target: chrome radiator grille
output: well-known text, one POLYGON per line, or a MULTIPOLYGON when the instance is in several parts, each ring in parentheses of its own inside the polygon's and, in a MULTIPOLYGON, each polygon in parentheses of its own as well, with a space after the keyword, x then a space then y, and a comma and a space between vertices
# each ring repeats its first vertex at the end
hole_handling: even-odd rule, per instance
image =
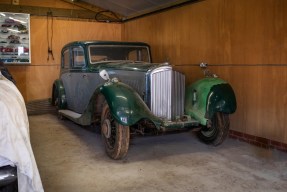
POLYGON ((154 70, 151 73, 150 79, 151 99, 150 107, 153 114, 157 116, 168 120, 172 120, 176 119, 176 116, 182 116, 184 113, 184 107, 185 85, 185 76, 179 72, 173 71, 171 67, 162 67, 154 70))

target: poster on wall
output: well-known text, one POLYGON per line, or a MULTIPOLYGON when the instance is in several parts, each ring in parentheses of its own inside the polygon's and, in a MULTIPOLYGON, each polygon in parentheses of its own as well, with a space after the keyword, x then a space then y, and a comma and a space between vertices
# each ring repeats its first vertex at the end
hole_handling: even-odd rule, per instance
POLYGON ((18 13, 0 12, 0 58, 4 63, 9 64, 27 64, 31 63, 30 37, 30 15, 28 14, 18 13))

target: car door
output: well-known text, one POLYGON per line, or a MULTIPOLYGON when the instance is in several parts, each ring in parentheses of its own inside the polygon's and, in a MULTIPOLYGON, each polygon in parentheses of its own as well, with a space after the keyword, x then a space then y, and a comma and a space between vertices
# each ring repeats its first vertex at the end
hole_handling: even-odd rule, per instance
POLYGON ((75 109, 74 108, 73 97, 74 91, 72 79, 71 70, 71 62, 72 64, 71 56, 71 52, 69 47, 62 51, 61 60, 61 73, 60 77, 63 83, 63 87, 64 86, 67 103, 67 108, 71 110, 75 109))
POLYGON ((75 46, 71 48, 72 66, 71 72, 73 87, 73 106, 72 110, 78 113, 82 114, 84 111, 87 105, 89 100, 89 96, 88 92, 89 92, 88 88, 89 80, 89 75, 87 71, 86 62, 84 51, 84 48, 81 46, 75 46))
POLYGON ((84 48, 80 46, 76 46, 72 48, 72 66, 71 75, 73 78, 74 90, 73 101, 73 111, 74 111, 81 114, 84 113, 84 112, 88 105, 93 94, 96 89, 100 84, 101 83, 103 83, 99 75, 98 71, 89 70, 89 67, 88 62, 86 59, 84 48))
POLYGON ((86 84, 86 75, 87 77, 86 69, 86 65, 85 61, 84 50, 82 46, 72 46, 63 51, 62 60, 62 73, 61 78, 64 85, 66 96, 67 104, 67 108, 72 111, 79 113, 83 113, 87 98, 86 97, 86 91, 87 93, 86 84))

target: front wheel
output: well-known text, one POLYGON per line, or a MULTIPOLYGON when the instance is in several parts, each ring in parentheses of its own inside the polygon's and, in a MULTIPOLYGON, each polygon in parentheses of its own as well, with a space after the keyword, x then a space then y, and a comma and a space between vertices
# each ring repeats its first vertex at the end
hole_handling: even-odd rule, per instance
POLYGON ((200 140, 207 144, 212 144, 215 146, 220 145, 226 138, 227 137, 230 125, 229 117, 228 114, 225 114, 221 112, 216 112, 213 117, 211 122, 211 127, 204 127, 199 131, 198 131, 197 135, 200 140))
POLYGON ((106 152, 109 157, 116 160, 125 157, 128 151, 129 145, 130 135, 130 131, 129 126, 124 126, 118 123, 115 118, 114 118, 110 112, 109 105, 105 104, 102 111, 101 120, 101 131, 102 137, 104 141, 106 152))

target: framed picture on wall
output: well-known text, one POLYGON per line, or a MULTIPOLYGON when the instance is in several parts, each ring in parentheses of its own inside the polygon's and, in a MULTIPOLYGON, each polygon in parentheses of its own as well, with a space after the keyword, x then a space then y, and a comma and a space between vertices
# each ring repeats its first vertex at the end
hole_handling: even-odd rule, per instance
POLYGON ((0 12, 0 58, 4 63, 9 64, 27 64, 31 63, 31 59, 30 38, 30 14, 16 13, 4 12, 0 12))

